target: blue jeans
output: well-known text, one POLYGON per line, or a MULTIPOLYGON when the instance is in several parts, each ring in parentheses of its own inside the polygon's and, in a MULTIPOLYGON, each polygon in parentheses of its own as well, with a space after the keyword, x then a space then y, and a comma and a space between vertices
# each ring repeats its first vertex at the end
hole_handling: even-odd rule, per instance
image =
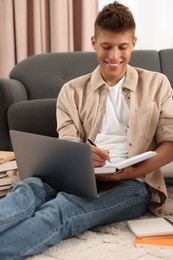
POLYGON ((118 185, 109 192, 97 199, 90 199, 81 197, 63 192, 56 193, 54 189, 47 184, 42 182, 39 178, 29 178, 20 183, 5 197, 0 200, 0 260, 21 259, 43 252, 51 246, 63 240, 76 235, 88 229, 99 226, 128 219, 138 218, 146 212, 151 196, 151 192, 148 185, 137 180, 131 180, 119 182, 118 185))

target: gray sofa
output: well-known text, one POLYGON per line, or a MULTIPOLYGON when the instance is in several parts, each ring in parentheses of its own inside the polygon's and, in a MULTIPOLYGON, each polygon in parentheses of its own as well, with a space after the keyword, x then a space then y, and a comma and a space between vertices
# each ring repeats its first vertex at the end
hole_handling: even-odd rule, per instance
MULTIPOLYGON (((9 134, 9 129, 13 129, 50 136, 58 136, 56 129, 56 99, 61 88, 64 83, 78 76, 91 72, 98 64, 95 52, 72 52, 70 53, 49 53, 32 56, 24 60, 15 66, 11 71, 8 79, 0 78, 0 150, 12 150, 9 134)), ((131 65, 141 67, 147 69, 164 73, 168 77, 173 87, 173 49, 159 50, 161 51, 151 50, 134 50, 130 63, 131 65)))

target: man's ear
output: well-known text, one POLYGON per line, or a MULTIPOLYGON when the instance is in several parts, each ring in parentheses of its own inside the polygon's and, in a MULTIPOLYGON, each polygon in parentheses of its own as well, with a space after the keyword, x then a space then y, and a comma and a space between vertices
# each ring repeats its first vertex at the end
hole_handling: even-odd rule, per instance
POLYGON ((136 46, 137 38, 138 37, 134 36, 133 41, 133 47, 135 47, 136 46))
POLYGON ((95 36, 92 36, 91 39, 91 43, 94 50, 96 50, 96 41, 95 36))

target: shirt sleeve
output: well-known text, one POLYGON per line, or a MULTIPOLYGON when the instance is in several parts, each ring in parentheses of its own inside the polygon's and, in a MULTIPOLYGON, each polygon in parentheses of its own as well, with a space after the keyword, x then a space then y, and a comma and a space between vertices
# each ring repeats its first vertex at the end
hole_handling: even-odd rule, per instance
POLYGON ((173 90, 171 87, 170 83, 165 75, 163 78, 161 89, 161 103, 160 116, 158 126, 156 133, 156 137, 157 143, 160 143, 165 141, 169 141, 173 142, 173 90))
POLYGON ((70 83, 66 83, 62 88, 58 96, 57 101, 56 110, 57 130, 59 137, 59 138, 73 141, 82 142, 83 142, 83 128, 81 123, 79 117, 76 105, 74 99, 73 94, 70 90, 69 92, 70 83))

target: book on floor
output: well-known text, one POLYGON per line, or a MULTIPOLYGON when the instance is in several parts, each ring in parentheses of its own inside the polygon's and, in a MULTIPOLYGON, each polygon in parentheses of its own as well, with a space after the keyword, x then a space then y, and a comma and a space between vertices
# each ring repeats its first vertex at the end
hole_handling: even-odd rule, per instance
POLYGON ((1 172, 0 175, 0 197, 3 197, 7 195, 7 193, 11 191, 13 184, 13 180, 11 176, 6 173, 8 172, 1 172))
POLYGON ((12 185, 8 184, 10 185, 6 185, 0 186, 0 191, 2 191, 7 190, 12 188, 12 185))
POLYGON ((7 172, 0 172, 0 179, 8 176, 7 172))
POLYGON ((133 165, 143 161, 157 155, 158 154, 154 151, 148 151, 146 152, 145 152, 135 156, 129 158, 115 164, 112 164, 101 167, 98 167, 94 168, 95 174, 115 174, 119 172, 119 170, 120 170, 133 165))
POLYGON ((12 185, 12 178, 11 177, 7 175, 8 176, 5 176, 1 178, 0 179, 0 186, 11 185, 12 185))
POLYGON ((134 244, 137 247, 155 246, 164 247, 173 247, 173 236, 164 237, 162 236, 160 237, 156 237, 154 238, 144 239, 140 237, 135 237, 134 244))
POLYGON ((131 230, 136 236, 141 238, 143 239, 147 239, 159 237, 164 237, 173 236, 173 225, 167 220, 165 218, 155 217, 156 218, 139 219, 135 220, 131 220, 127 221, 127 224, 131 230))
POLYGON ((10 161, 0 164, 0 172, 10 171, 13 170, 17 169, 17 167, 16 160, 11 160, 13 161, 10 161))
POLYGON ((10 151, 0 151, 0 163, 4 163, 15 159, 15 157, 14 152, 10 151))
POLYGON ((7 192, 8 194, 11 190, 11 187, 1 190, 0 191, 0 197, 3 197, 7 195, 7 192))

